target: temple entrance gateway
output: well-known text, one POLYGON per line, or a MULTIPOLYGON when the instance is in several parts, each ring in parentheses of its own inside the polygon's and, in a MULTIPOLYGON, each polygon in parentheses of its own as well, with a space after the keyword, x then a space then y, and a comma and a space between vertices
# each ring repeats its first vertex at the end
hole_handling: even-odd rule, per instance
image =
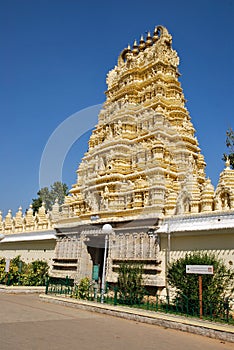
POLYGON ((86 243, 87 247, 87 251, 90 256, 92 263, 92 274, 91 279, 97 283, 98 283, 99 288, 101 286, 103 270, 104 252, 104 237, 102 236, 95 237, 91 236, 93 237, 87 237, 86 243))
POLYGON ((58 257, 54 259, 54 267, 51 274, 61 278, 68 273, 67 265, 70 264, 72 256, 76 258, 75 270, 69 273, 69 277, 74 278, 75 282, 79 283, 82 278, 86 277, 97 282, 100 287, 102 282, 105 244, 106 237, 107 239, 107 248, 106 267, 105 271, 106 281, 112 284, 116 284, 118 280, 118 274, 121 264, 125 263, 138 264, 142 266, 145 285, 155 288, 163 288, 164 282, 160 275, 162 268, 163 258, 160 253, 160 238, 157 233, 158 225, 157 227, 158 219, 154 218, 148 219, 142 219, 129 221, 129 220, 116 223, 112 223, 113 231, 108 235, 103 233, 102 229, 103 225, 99 223, 80 227, 74 227, 72 232, 72 227, 70 230, 60 227, 57 234, 58 238, 58 243, 56 252, 58 257), (64 235, 64 230, 66 230, 66 235, 64 235))

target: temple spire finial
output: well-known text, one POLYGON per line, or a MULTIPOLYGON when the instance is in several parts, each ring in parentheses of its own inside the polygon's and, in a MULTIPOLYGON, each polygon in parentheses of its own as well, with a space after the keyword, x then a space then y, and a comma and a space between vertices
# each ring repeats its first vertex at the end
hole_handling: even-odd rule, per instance
POLYGON ((228 155, 225 162, 226 168, 226 169, 230 169, 230 160, 228 155))
POLYGON ((141 35, 139 45, 139 50, 142 51, 144 50, 146 45, 145 44, 144 38, 143 35, 141 35))
POLYGON ((147 35, 146 42, 146 47, 148 47, 152 45, 152 39, 150 31, 149 30, 147 35))
POLYGON ((133 49, 132 50, 133 54, 136 54, 137 55, 139 51, 137 43, 137 41, 135 40, 133 45, 133 49))
POLYGON ((153 39, 154 44, 159 38, 157 25, 154 30, 153 39))

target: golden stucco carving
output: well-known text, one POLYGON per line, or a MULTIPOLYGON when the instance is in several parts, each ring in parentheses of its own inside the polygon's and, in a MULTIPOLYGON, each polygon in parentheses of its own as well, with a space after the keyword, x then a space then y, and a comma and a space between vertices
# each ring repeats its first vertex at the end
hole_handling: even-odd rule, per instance
MULTIPOLYGON (((193 125, 188 111, 185 105, 186 101, 180 84, 178 71, 179 59, 177 52, 172 48, 172 37, 164 26, 156 26, 152 36, 149 31, 146 37, 141 36, 139 43, 135 40, 131 49, 130 45, 120 53, 117 64, 107 75, 106 101, 99 115, 99 121, 89 140, 89 149, 78 169, 78 179, 65 203, 82 219, 89 219, 91 214, 98 214, 113 217, 139 215, 139 208, 151 208, 151 213, 158 215, 168 215, 211 211, 218 208, 223 209, 233 205, 233 195, 231 189, 225 196, 221 194, 220 184, 215 194, 212 184, 205 174, 205 168, 206 164, 200 150, 193 125), (220 199, 226 196, 229 200, 220 199)), ((224 183, 231 188, 230 180, 234 175, 228 166, 221 178, 224 183)), ((151 215, 149 211, 144 211, 144 215, 151 215)))

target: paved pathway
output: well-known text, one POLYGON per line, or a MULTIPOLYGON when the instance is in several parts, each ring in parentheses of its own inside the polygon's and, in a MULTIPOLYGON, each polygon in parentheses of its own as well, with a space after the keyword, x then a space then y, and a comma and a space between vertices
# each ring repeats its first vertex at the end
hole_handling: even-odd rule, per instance
POLYGON ((234 349, 234 345, 229 343, 218 340, 155 326, 105 315, 67 307, 60 305, 45 303, 39 300, 38 295, 24 295, 0 294, 0 350, 40 350, 44 349, 49 350, 92 350, 157 350, 195 350, 206 349, 204 350, 234 349))

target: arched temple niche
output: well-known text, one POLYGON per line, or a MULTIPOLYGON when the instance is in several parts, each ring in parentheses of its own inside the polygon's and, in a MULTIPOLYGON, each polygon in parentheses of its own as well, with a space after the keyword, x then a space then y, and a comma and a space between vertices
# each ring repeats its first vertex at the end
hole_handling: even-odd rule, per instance
POLYGON ((225 168, 220 174, 219 182, 216 189, 215 194, 215 210, 227 210, 234 209, 234 170, 230 168, 230 163, 229 159, 227 159, 225 168))
POLYGON ((230 210, 234 208, 234 191, 233 191, 229 188, 223 186, 217 190, 215 194, 214 205, 215 205, 214 209, 217 210, 230 210))
POLYGON ((176 215, 180 215, 188 213, 191 213, 191 207, 192 197, 190 193, 185 189, 183 189, 180 193, 177 200, 176 209, 175 213, 176 215))

